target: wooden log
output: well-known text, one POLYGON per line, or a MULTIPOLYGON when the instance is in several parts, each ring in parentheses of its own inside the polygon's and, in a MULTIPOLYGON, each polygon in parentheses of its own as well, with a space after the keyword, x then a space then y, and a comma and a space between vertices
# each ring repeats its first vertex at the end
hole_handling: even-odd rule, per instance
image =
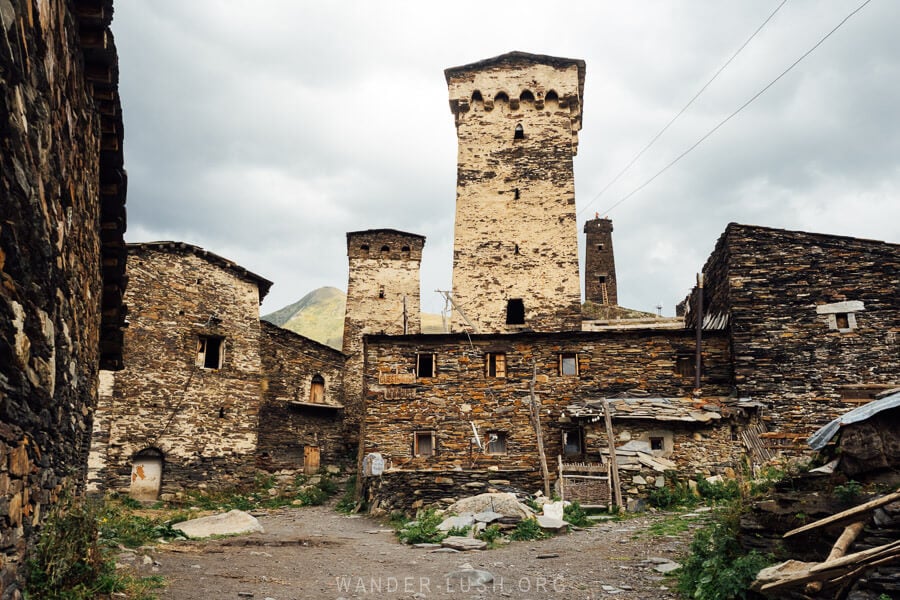
POLYGON ((603 397, 603 404, 606 430, 609 447, 610 461, 610 473, 614 499, 615 503, 617 507, 622 507, 623 503, 615 448, 615 439, 613 433, 609 404, 607 399, 603 397))
MULTIPOLYGON (((845 527, 845 528, 834 544, 825 562, 832 561, 845 555, 849 547, 862 531, 865 525, 865 521, 861 520, 853 523, 845 527)), ((806 593, 815 593, 821 591, 823 584, 820 580, 807 584, 806 589, 806 593)))
POLYGON ((900 491, 898 491, 867 502, 852 508, 789 531, 783 535, 784 539, 798 534, 830 525, 846 520, 863 515, 879 507, 900 499, 900 491))
POLYGON ((550 498, 550 483, 549 472, 543 442, 542 429, 540 419, 540 408, 535 394, 536 372, 536 363, 533 361, 533 373, 530 385, 531 407, 531 413, 537 441, 537 445, 543 480, 545 497, 550 498))

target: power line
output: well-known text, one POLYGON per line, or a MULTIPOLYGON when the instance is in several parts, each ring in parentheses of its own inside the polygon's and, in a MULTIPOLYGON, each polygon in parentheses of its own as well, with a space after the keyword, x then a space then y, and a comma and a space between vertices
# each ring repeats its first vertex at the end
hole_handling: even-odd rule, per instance
POLYGON ((613 179, 606 184, 578 214, 580 216, 589 207, 627 172, 631 167, 670 127, 677 120, 729 65, 785 4, 788 0, 783 0, 764 21, 714 74, 670 121, 643 147, 613 179))
POLYGON ((693 150, 725 124, 764 93, 794 68, 798 64, 816 49, 852 17, 872 1, 866 0, 841 20, 838 24, 773 80, 705 134, 651 177, 604 211, 604 215, 609 212, 630 198, 652 182, 693 150))

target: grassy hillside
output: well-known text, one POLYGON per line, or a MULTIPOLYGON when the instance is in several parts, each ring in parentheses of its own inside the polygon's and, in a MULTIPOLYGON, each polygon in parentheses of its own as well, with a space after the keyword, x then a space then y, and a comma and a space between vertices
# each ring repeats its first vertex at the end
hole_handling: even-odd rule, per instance
POLYGON ((345 308, 345 295, 343 291, 333 287, 322 287, 311 292, 298 301, 262 317, 265 320, 319 342, 338 349, 342 347, 343 323, 345 308))

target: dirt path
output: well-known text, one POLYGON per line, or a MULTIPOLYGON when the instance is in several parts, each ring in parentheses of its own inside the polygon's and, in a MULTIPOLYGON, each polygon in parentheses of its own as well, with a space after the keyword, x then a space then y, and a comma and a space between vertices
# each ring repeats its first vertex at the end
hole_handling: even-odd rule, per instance
MULTIPOLYGON (((610 597, 629 599, 675 598, 675 580, 656 572, 647 560, 656 557, 677 560, 689 544, 691 529, 675 535, 651 534, 650 525, 672 519, 671 515, 648 515, 619 522, 608 522, 566 535, 535 542, 516 542, 494 550, 459 553, 437 553, 400 544, 387 526, 363 516, 345 516, 326 506, 272 511, 258 517, 266 533, 204 542, 172 543, 134 557, 141 574, 162 574, 169 584, 159 597, 169 600, 252 598, 258 600, 389 598, 447 599, 452 598, 545 598, 586 599, 610 597), (493 574, 493 582, 477 588, 446 576, 466 564, 493 574)), ((698 525, 702 515, 690 523, 693 530, 698 525)))

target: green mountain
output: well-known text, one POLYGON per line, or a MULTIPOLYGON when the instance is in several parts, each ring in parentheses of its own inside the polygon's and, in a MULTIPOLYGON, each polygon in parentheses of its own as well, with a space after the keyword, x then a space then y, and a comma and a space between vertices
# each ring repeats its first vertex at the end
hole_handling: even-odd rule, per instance
POLYGON ((346 297, 344 292, 334 287, 323 287, 310 292, 298 301, 261 317, 262 319, 334 348, 341 350, 346 297))

